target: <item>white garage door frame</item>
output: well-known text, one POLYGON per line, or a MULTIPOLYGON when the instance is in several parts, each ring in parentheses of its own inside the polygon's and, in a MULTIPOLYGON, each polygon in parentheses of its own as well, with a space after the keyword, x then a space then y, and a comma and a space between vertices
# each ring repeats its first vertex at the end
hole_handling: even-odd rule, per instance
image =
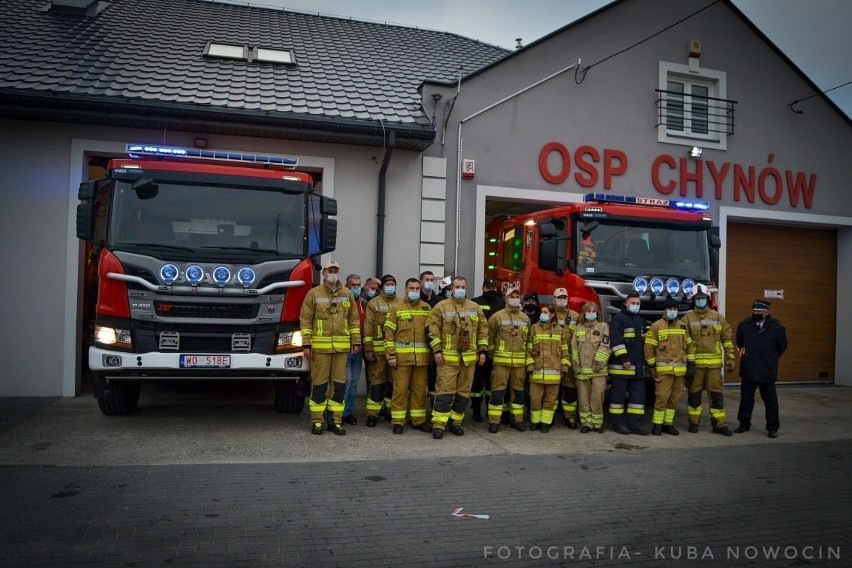
MULTIPOLYGON (((799 227, 808 226, 837 229, 837 296, 835 300, 836 310, 835 361, 835 384, 848 386, 852 386, 852 374, 839 371, 852 368, 852 351, 840 340, 852 337, 852 310, 848 301, 848 292, 852 287, 852 217, 847 217, 723 206, 719 207, 719 224, 722 246, 720 250, 719 269, 720 289, 718 295, 718 302, 721 313, 725 313, 726 303, 726 290, 724 284, 727 280, 728 222, 767 222, 780 225, 789 224, 799 227)), ((793 246, 793 243, 779 243, 778 253, 783 254, 784 245, 793 246)))

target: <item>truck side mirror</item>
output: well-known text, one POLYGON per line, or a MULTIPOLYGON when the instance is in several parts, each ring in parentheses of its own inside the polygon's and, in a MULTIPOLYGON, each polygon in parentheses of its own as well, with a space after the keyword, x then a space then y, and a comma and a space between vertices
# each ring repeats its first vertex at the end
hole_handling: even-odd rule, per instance
POLYGON ((94 204, 90 199, 77 205, 76 232, 78 239, 86 241, 92 241, 94 237, 94 204))
POLYGON ((320 253, 326 253, 334 251, 336 247, 337 231, 337 220, 323 216, 320 226, 321 239, 320 246, 320 253))
POLYGON ((80 183, 78 191, 78 199, 81 201, 89 201, 93 200, 96 192, 96 181, 93 180, 89 181, 85 181, 80 183))

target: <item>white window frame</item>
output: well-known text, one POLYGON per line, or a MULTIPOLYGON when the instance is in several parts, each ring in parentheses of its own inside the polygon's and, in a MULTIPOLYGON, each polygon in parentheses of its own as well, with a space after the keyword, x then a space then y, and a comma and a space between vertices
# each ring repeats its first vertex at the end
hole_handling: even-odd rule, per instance
MULTIPOLYGON (((699 85, 708 87, 710 97, 722 99, 727 99, 727 84, 726 73, 716 70, 699 68, 697 59, 691 59, 689 65, 685 65, 661 61, 659 63, 659 91, 667 91, 669 81, 675 81, 690 85, 699 85)), ((698 145, 705 148, 727 150, 727 134, 723 132, 693 133, 688 130, 689 120, 689 111, 688 94, 685 90, 684 113, 684 123, 687 129, 682 131, 670 130, 664 122, 658 125, 658 142, 687 146, 698 145)), ((664 110, 666 102, 666 94, 662 92, 658 94, 663 98, 661 104, 664 110)))

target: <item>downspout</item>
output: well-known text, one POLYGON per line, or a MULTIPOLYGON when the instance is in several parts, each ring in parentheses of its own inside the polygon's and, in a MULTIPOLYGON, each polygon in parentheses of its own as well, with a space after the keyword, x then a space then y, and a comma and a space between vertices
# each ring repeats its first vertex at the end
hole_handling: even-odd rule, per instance
POLYGON ((462 153, 462 146, 463 142, 462 129, 464 123, 510 100, 567 71, 580 65, 581 59, 576 62, 494 103, 460 120, 458 124, 457 147, 456 184, 456 206, 455 241, 454 262, 453 269, 454 273, 458 274, 458 261, 460 242, 460 233, 461 207, 460 203, 462 175, 461 176, 462 153))
POLYGON ((386 184, 386 174, 395 143, 395 132, 391 130, 388 138, 388 142, 380 169, 378 191, 377 220, 376 262, 376 268, 375 275, 380 278, 383 274, 384 234, 385 208, 386 184))

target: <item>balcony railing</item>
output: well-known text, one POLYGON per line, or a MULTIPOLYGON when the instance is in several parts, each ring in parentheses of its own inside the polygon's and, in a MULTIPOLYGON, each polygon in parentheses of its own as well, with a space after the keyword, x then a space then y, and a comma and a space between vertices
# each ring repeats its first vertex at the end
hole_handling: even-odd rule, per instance
POLYGON ((691 95, 681 92, 656 89, 657 97, 656 101, 658 113, 658 121, 656 126, 665 126, 669 134, 681 134, 686 137, 705 138, 709 137, 716 138, 720 135, 727 136, 733 135, 735 131, 735 106, 738 101, 706 96, 691 95))

